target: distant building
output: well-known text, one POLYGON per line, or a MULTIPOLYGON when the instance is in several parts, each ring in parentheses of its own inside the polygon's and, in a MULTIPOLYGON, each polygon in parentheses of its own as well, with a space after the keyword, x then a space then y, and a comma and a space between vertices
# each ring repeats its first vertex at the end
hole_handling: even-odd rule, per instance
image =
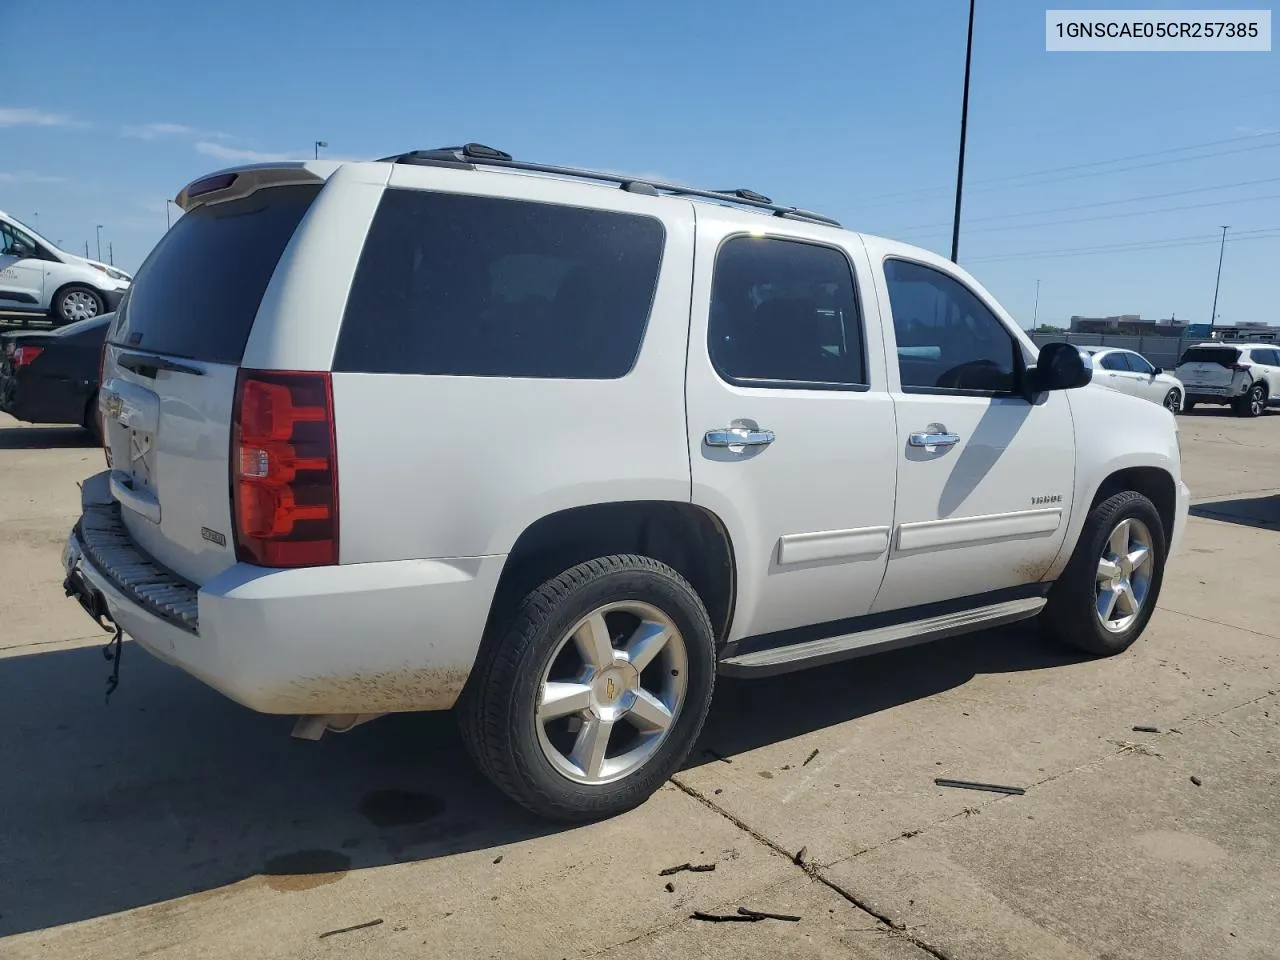
POLYGON ((1172 318, 1157 320, 1143 320, 1140 314, 1126 314, 1106 317, 1093 317, 1071 316, 1070 331, 1074 333, 1085 333, 1138 336, 1142 335, 1179 336, 1186 322, 1172 318))

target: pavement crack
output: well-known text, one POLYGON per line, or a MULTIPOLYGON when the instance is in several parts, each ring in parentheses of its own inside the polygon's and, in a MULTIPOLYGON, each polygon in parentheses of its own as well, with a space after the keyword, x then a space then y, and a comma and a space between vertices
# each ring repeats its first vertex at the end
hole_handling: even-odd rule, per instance
POLYGON ((801 861, 796 853, 788 851, 775 841, 754 828, 695 789, 683 783, 673 775, 671 782, 680 790, 715 813, 727 820, 778 855, 787 859, 808 876, 837 894, 859 910, 871 916, 886 928, 885 933, 906 941, 937 960, 955 960, 952 956, 914 934, 902 924, 895 921, 821 873, 821 866, 810 861, 801 861))
POLYGON ((1161 605, 1159 609, 1171 613, 1234 630, 1239 630, 1243 632, 1273 640, 1280 640, 1280 636, 1233 624, 1212 618, 1205 617, 1161 605))

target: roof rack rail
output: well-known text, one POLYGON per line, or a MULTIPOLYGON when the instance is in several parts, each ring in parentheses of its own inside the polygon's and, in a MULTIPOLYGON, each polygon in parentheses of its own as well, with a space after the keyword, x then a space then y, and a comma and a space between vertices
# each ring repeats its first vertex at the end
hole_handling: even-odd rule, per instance
POLYGON ((773 203, 770 198, 749 189, 709 190, 631 177, 615 173, 519 161, 506 152, 479 143, 470 143, 460 146, 417 150, 382 158, 378 162, 385 162, 463 168, 487 166, 614 183, 628 192, 650 195, 666 194, 707 199, 771 212, 774 216, 840 227, 837 220, 818 213, 773 203))

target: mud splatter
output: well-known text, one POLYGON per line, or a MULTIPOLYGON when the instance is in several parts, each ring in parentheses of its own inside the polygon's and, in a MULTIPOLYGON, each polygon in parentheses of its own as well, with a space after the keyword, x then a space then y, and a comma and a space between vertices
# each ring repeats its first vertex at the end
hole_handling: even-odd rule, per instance
POLYGON ((466 682, 469 671, 464 669, 405 669, 337 676, 296 678, 282 688, 270 691, 270 699, 278 706, 274 711, 309 715, 406 712, 450 709, 454 705, 466 682))

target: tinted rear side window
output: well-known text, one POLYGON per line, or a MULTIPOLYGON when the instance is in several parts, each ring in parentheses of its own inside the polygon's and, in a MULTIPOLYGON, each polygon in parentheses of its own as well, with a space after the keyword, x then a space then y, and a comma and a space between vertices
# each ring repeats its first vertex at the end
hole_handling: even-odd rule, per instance
POLYGON ((377 373, 584 379, 614 379, 627 375, 637 358, 653 299, 665 241, 661 221, 645 216, 515 200, 411 190, 387 190, 372 223, 349 296, 334 363, 334 370, 377 373))
POLYGON ((316 186, 287 186, 261 190, 245 198, 196 208, 177 221, 144 263, 119 310, 113 342, 159 353, 217 363, 239 364, 266 287, 285 248, 320 187, 316 186))
POLYGON ((1233 348, 1219 347, 1194 347, 1186 350, 1179 359, 1179 364, 1190 363, 1217 363, 1225 366, 1229 366, 1235 363, 1239 356, 1239 350, 1233 348))

